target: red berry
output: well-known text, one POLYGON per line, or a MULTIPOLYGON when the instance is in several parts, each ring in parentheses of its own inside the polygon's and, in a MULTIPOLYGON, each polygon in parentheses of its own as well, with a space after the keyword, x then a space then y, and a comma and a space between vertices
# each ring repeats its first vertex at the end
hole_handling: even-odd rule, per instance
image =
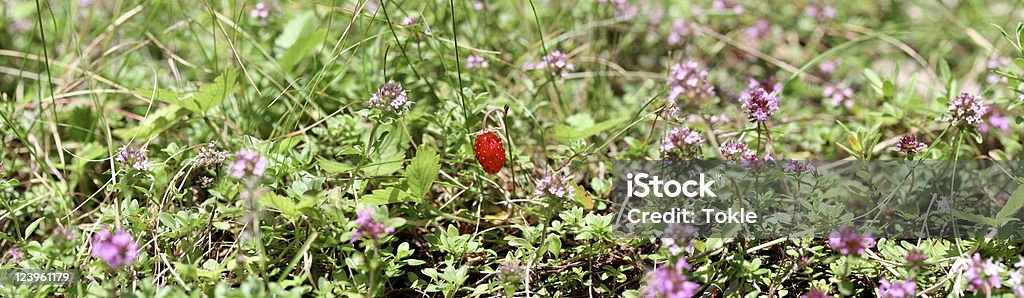
POLYGON ((500 171, 506 161, 505 152, 501 140, 494 134, 490 132, 486 132, 478 135, 475 140, 474 149, 477 160, 486 172, 490 174, 495 174, 500 171))

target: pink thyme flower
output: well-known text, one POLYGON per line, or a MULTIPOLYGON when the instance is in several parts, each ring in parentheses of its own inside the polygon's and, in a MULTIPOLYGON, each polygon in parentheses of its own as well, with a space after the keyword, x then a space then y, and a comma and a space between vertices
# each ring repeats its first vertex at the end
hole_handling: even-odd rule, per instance
POLYGON ((352 238, 349 243, 353 243, 364 236, 369 239, 378 240, 385 235, 393 233, 395 228, 387 226, 384 222, 373 219, 373 215, 376 213, 376 209, 372 208, 358 211, 357 214, 357 218, 354 222, 358 227, 358 229, 352 233, 352 238))
POLYGON ((122 166, 132 168, 139 171, 148 169, 151 164, 146 155, 147 149, 144 147, 138 147, 124 146, 119 149, 116 159, 122 166))
POLYGON ((1019 298, 1024 297, 1024 270, 1018 270, 1010 273, 1009 281, 1011 285, 1011 288, 1015 296, 1015 297, 1019 298))
POLYGON ((845 256, 853 255, 856 256, 862 255, 867 249, 873 247, 876 243, 875 239, 870 236, 870 233, 860 234, 859 232, 844 225, 837 230, 832 231, 829 236, 829 246, 834 250, 845 256))
POLYGON ((668 264, 658 267, 648 274, 647 279, 647 285, 642 292, 643 297, 674 298, 685 298, 694 297, 701 285, 688 280, 687 276, 682 273, 691 269, 691 267, 685 260, 681 259, 673 266, 667 266, 668 264))
POLYGON ((812 4, 805 9, 805 14, 818 20, 822 22, 835 18, 837 14, 837 12, 835 8, 831 6, 824 6, 817 4, 812 4))
POLYGON ((388 82, 380 87, 377 92, 372 95, 367 104, 371 107, 387 113, 392 113, 396 115, 401 115, 410 110, 412 106, 415 102, 408 99, 408 91, 402 87, 402 85, 389 80, 388 82))
POLYGON ((963 276, 968 282, 968 290, 975 291, 981 291, 987 295, 990 294, 993 288, 1001 288, 1000 274, 1004 271, 1000 266, 996 264, 991 259, 982 260, 980 254, 976 253, 972 259, 968 259, 968 265, 963 271, 963 276))
POLYGON ((745 9, 743 6, 738 4, 733 1, 727 0, 717 0, 712 2, 712 8, 718 10, 730 10, 736 14, 740 14, 744 13, 745 9))
POLYGON ((909 156, 913 156, 919 153, 926 148, 927 148, 927 144, 925 142, 919 141, 916 135, 902 135, 896 145, 898 150, 905 153, 909 156))
POLYGON ((972 95, 966 92, 963 92, 950 102, 948 107, 949 113, 948 120, 956 124, 964 123, 970 126, 976 126, 982 122, 981 117, 987 113, 989 108, 985 103, 985 99, 981 97, 972 95))
POLYGON ((764 122, 774 114, 774 112, 778 110, 778 103, 777 90, 774 92, 768 92, 763 88, 759 87, 752 90, 745 91, 738 100, 742 103, 741 108, 744 109, 748 120, 756 122, 764 122))
POLYGON ((803 161, 803 162, 791 159, 787 159, 787 160, 783 166, 783 170, 786 172, 792 173, 799 176, 805 173, 808 173, 814 176, 821 176, 817 169, 815 165, 813 165, 811 161, 803 161))
POLYGON ((848 108, 852 108, 853 102, 851 99, 853 91, 849 88, 841 84, 837 83, 828 85, 823 89, 823 97, 830 99, 830 103, 833 107, 837 107, 841 104, 848 108))
POLYGON ((701 31, 694 23, 690 21, 686 21, 682 19, 676 19, 673 24, 672 28, 668 36, 667 41, 670 45, 677 45, 682 44, 685 38, 692 36, 698 36, 703 35, 701 31))
POLYGON ((468 69, 485 68, 489 68, 489 63, 483 56, 477 55, 469 55, 466 60, 466 68, 468 69))
POLYGON ((750 26, 746 28, 745 32, 745 36, 748 41, 752 42, 760 40, 766 37, 770 33, 771 27, 771 23, 765 20, 758 20, 755 24, 750 26))
POLYGON ((11 249, 7 250, 8 259, 10 263, 17 263, 21 261, 23 257, 21 253, 15 248, 9 248, 11 249))
POLYGON ((1003 57, 992 57, 987 61, 986 66, 990 73, 987 75, 986 80, 987 83, 992 85, 1000 83, 1007 83, 1008 79, 998 74, 991 72, 1008 65, 1008 60, 1003 57))
POLYGON ((823 73, 828 74, 832 74, 838 67, 842 62, 842 58, 834 58, 836 59, 831 59, 823 61, 819 66, 819 70, 823 73))
POLYGON ((477 11, 488 10, 490 10, 491 6, 491 4, 483 2, 484 1, 477 1, 473 3, 473 9, 477 11))
POLYGON ((769 76, 761 80, 752 79, 754 78, 749 79, 747 88, 745 92, 759 88, 763 89, 769 93, 781 94, 783 91, 783 86, 781 82, 777 82, 773 77, 769 76))
POLYGON ((912 269, 918 269, 925 264, 928 258, 924 253, 920 250, 913 249, 908 251, 905 257, 905 267, 912 269))
POLYGON ((818 289, 812 289, 812 290, 800 296, 800 298, 825 298, 829 297, 826 293, 818 289))
POLYGON ((575 187, 570 184, 571 176, 561 174, 556 172, 557 173, 549 174, 540 179, 535 182, 534 194, 538 197, 545 197, 545 196, 553 198, 567 199, 572 197, 575 190, 575 187))
POLYGON ((713 86, 707 82, 708 71, 700 68, 698 63, 692 60, 685 63, 678 63, 671 66, 669 75, 667 79, 668 93, 667 100, 670 107, 669 111, 674 115, 678 115, 681 111, 682 102, 679 102, 680 97, 692 100, 698 100, 715 96, 715 91, 713 86))
POLYGON ((913 297, 917 289, 917 284, 913 281, 909 279, 902 282, 894 282, 890 283, 885 277, 882 277, 878 291, 878 297, 883 298, 908 298, 913 297))
POLYGON ((686 127, 678 127, 671 130, 667 136, 663 139, 661 147, 661 152, 663 156, 672 159, 688 159, 698 156, 700 152, 700 146, 704 141, 699 132, 686 127))
POLYGON ((559 50, 555 50, 542 58, 542 62, 534 64, 534 68, 540 70, 544 70, 546 69, 552 73, 552 75, 557 76, 566 77, 570 71, 574 70, 575 68, 574 64, 570 63, 569 58, 567 55, 559 50))
POLYGON ((115 269, 123 265, 130 265, 134 263, 138 257, 139 253, 139 247, 130 234, 123 230, 117 230, 113 235, 105 228, 92 236, 92 256, 101 259, 110 267, 115 269))
POLYGON ((997 109, 995 105, 988 105, 988 112, 985 116, 985 122, 981 123, 978 127, 978 131, 983 133, 988 131, 992 128, 996 128, 1005 132, 1009 131, 1011 122, 1010 118, 1003 116, 999 110, 997 109))
POLYGON ((258 2, 250 12, 251 17, 258 20, 260 25, 264 26, 268 25, 272 12, 279 10, 278 4, 275 2, 268 3, 264 2, 258 2))
POLYGON ((230 176, 240 179, 248 175, 259 177, 263 176, 269 162, 257 152, 245 149, 241 149, 234 154, 236 158, 229 166, 228 172, 230 176))
POLYGON ((406 16, 402 21, 402 25, 407 26, 411 26, 415 25, 419 23, 419 19, 415 16, 406 16))
POLYGON ((755 155, 753 151, 749 149, 746 143, 735 140, 727 140, 721 145, 720 152, 722 159, 727 160, 738 160, 745 156, 755 155))

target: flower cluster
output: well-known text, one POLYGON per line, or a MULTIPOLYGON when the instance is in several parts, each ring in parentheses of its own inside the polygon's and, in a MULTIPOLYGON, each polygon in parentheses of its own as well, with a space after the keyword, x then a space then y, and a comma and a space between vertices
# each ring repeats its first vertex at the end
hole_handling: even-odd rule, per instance
POLYGON ((1024 257, 1019 257, 1019 261, 1013 265, 1017 270, 1010 273, 1009 281, 1011 285, 1011 288, 1015 296, 1019 298, 1024 296, 1024 257))
POLYGON ((823 90, 823 97, 827 98, 833 107, 837 107, 843 105, 847 108, 851 108, 853 105, 853 101, 851 100, 853 91, 849 88, 842 84, 837 83, 825 86, 823 90))
POLYGON ((380 87, 377 92, 372 95, 368 102, 368 105, 373 108, 386 112, 392 112, 397 115, 401 115, 410 110, 412 106, 415 102, 408 99, 408 91, 402 87, 402 85, 389 80, 388 82, 380 87))
POLYGON ((661 266, 652 271, 648 276, 648 285, 643 289, 642 294, 645 297, 674 298, 685 298, 694 297, 701 285, 691 281, 681 272, 693 269, 685 260, 681 259, 673 266, 661 266))
POLYGON ((419 23, 419 19, 415 16, 406 16, 402 21, 402 25, 407 26, 411 26, 415 25, 419 23))
POLYGON ((988 60, 986 64, 987 69, 991 72, 986 76, 986 82, 992 85, 1000 83, 1009 83, 1007 78, 993 72, 993 71, 997 70, 1002 67, 1008 66, 1008 59, 1001 57, 993 57, 988 60))
POLYGON ((986 122, 982 123, 978 126, 978 131, 983 133, 988 131, 992 128, 998 129, 1004 132, 1008 132, 1010 128, 1011 121, 1009 117, 1003 116, 1001 112, 993 105, 988 105, 988 112, 985 116, 986 122))
POLYGON ((522 263, 518 258, 510 258, 498 266, 497 274, 499 279, 508 283, 518 283, 528 279, 529 275, 522 263))
POLYGON ((853 255, 858 256, 863 254, 868 248, 873 247, 876 243, 875 239, 869 235, 871 233, 861 234, 855 230, 846 226, 842 226, 837 230, 830 232, 828 245, 834 250, 845 256, 853 255))
POLYGON ((257 152, 245 149, 243 149, 236 152, 235 155, 236 159, 229 166, 229 175, 236 178, 240 179, 247 176, 262 177, 269 162, 257 152))
POLYGON ((949 103, 948 109, 949 111, 949 115, 948 120, 956 124, 965 123, 971 126, 976 126, 981 122, 982 116, 988 112, 989 108, 985 103, 985 99, 981 97, 972 95, 966 92, 963 92, 949 103))
POLYGON ((469 55, 466 60, 466 69, 486 68, 490 67, 489 66, 489 62, 483 56, 477 55, 469 55))
POLYGON ((575 187, 570 184, 571 176, 565 175, 560 175, 559 173, 555 172, 556 173, 547 175, 535 182, 535 187, 534 194, 539 197, 549 196, 555 198, 567 199, 572 197, 575 190, 575 187))
POLYGON ((817 169, 812 163, 811 161, 806 161, 802 162, 792 159, 788 159, 783 166, 783 170, 786 172, 792 173, 799 176, 805 173, 809 173, 814 176, 819 176, 820 174, 817 169))
POLYGON ((395 228, 387 226, 384 222, 375 220, 374 221, 373 216, 377 211, 373 208, 357 211, 357 219, 353 222, 358 226, 357 230, 352 233, 352 238, 349 243, 353 243, 364 236, 369 239, 378 240, 385 235, 395 232, 395 228))
POLYGON ((12 249, 7 250, 7 256, 10 263, 17 263, 21 261, 23 257, 19 251, 15 248, 10 248, 12 249))
POLYGON ((822 73, 827 74, 832 74, 838 67, 842 63, 842 59, 840 58, 834 58, 836 59, 831 59, 823 61, 819 66, 819 69, 822 73))
POLYGON ((758 87, 744 92, 738 100, 742 103, 741 108, 745 111, 748 121, 764 122, 778 110, 778 99, 777 94, 778 90, 771 92, 767 91, 762 87, 758 87))
POLYGON ((138 257, 139 253, 139 247, 130 234, 123 230, 118 230, 112 234, 105 228, 92 236, 92 256, 99 258, 109 265, 112 268, 117 268, 123 265, 130 265, 134 263, 138 257))
POLYGON ((668 44, 673 45, 678 45, 683 43, 684 38, 692 36, 698 36, 702 35, 702 31, 697 27, 695 23, 681 19, 676 19, 673 23, 673 25, 667 39, 668 44))
POLYGON ((820 21, 826 21, 835 18, 837 14, 837 10, 831 6, 824 6, 817 4, 813 4, 805 8, 805 14, 820 21))
POLYGON ((993 262, 992 259, 988 259, 982 260, 980 254, 975 253, 972 259, 965 260, 969 262, 963 272, 963 276, 968 282, 968 289, 972 291, 980 291, 990 295, 993 288, 1001 288, 1000 275, 1003 271, 1001 267, 993 262))
POLYGON ((542 58, 542 61, 533 65, 533 67, 539 70, 543 70, 547 69, 552 75, 556 76, 566 77, 570 71, 575 69, 574 64, 570 63, 568 55, 559 50, 555 50, 542 58))
POLYGON ((917 289, 917 284, 913 281, 909 279, 902 282, 890 282, 884 277, 883 277, 878 288, 878 297, 883 298, 908 298, 913 297, 917 289))
POLYGON ((662 141, 661 150, 662 156, 671 159, 683 159, 692 158, 698 156, 700 152, 700 146, 704 141, 699 132, 686 127, 678 127, 671 130, 662 141))
POLYGON ((921 250, 914 249, 908 251, 905 257, 905 267, 912 269, 918 269, 925 264, 928 258, 921 250))
POLYGON ((694 100, 715 96, 715 91, 713 86, 707 82, 707 78, 708 74, 707 70, 700 69, 698 63, 694 61, 688 61, 684 63, 673 64, 670 68, 670 73, 667 79, 668 94, 667 99, 670 105, 670 113, 677 114, 681 112, 681 105, 678 98, 683 97, 694 100))
POLYGON ((668 225, 660 239, 661 241, 662 247, 666 247, 673 256, 679 255, 683 250, 692 251, 693 249, 692 245, 698 235, 698 230, 691 225, 684 225, 672 223, 668 225))
POLYGON ((812 289, 812 290, 800 296, 800 298, 825 298, 830 297, 830 296, 821 290, 817 289, 812 289))
POLYGON ((279 8, 276 2, 267 3, 265 2, 258 2, 250 12, 250 16, 258 20, 261 26, 265 26, 268 24, 272 11, 277 11, 279 8))
POLYGON ((752 150, 748 149, 748 145, 746 143, 734 140, 727 140, 721 145, 720 152, 722 158, 726 160, 738 160, 746 157, 756 155, 752 150))
POLYGON ((146 155, 147 149, 144 147, 140 147, 122 146, 119 150, 115 159, 123 166, 132 168, 140 171, 148 169, 151 164, 146 155))
POLYGON ((228 152, 226 151, 216 149, 216 142, 212 142, 202 147, 193 162, 193 166, 199 168, 214 167, 222 164, 228 159, 228 152))
POLYGON ((765 38, 770 33, 771 27, 771 23, 765 20, 758 20, 755 24, 750 26, 745 29, 745 36, 748 42, 755 42, 765 38))
POLYGON ((904 135, 900 137, 900 138, 896 146, 899 151, 903 152, 909 156, 913 156, 918 154, 926 148, 927 148, 927 144, 925 142, 919 141, 916 135, 904 135))

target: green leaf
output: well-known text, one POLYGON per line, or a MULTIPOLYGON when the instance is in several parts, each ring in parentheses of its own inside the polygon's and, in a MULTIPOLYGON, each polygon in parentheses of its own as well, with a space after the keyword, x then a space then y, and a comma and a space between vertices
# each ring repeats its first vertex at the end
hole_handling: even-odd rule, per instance
POLYGON ((187 95, 183 95, 177 92, 161 89, 156 90, 143 88, 135 91, 141 96, 154 99, 181 107, 198 114, 203 114, 214 107, 218 106, 225 98, 229 96, 235 85, 236 79, 236 71, 232 68, 228 68, 210 84, 201 87, 194 93, 187 95))
POLYGON ((273 209, 280 211, 284 215, 288 217, 296 217, 300 214, 299 209, 293 200, 289 198, 275 194, 269 194, 260 198, 259 201, 262 204, 273 209))
POLYGON ((313 20, 314 16, 312 12, 306 13, 291 19, 285 26, 282 32, 275 41, 275 46, 282 48, 289 48, 297 42, 304 36, 303 34, 311 31, 313 27, 313 20))
POLYGON ((307 35, 304 34, 304 38, 298 40, 288 48, 288 50, 278 59, 278 63, 282 69, 290 73, 292 72, 294 67, 304 58, 310 54, 310 52, 322 45, 327 36, 327 32, 325 29, 321 29, 307 35))
POLYGON ((402 190, 392 187, 387 187, 389 188, 375 190, 371 194, 364 196, 360 199, 360 203, 375 205, 380 205, 412 201, 412 198, 409 193, 401 191, 402 190))
POLYGON ((552 128, 552 136, 557 140, 564 143, 569 143, 578 140, 584 139, 592 136, 614 127, 627 119, 623 117, 604 121, 584 129, 575 128, 565 125, 559 124, 552 128))
POLYGON ((342 163, 321 158, 318 158, 317 162, 322 170, 333 174, 344 173, 352 171, 356 167, 346 164, 342 163))
POLYGON ((413 198, 420 199, 424 197, 433 183, 435 182, 440 170, 440 159, 438 154, 432 146, 425 145, 420 147, 417 153, 406 170, 406 174, 408 181, 409 191, 413 198))
POLYGON ((40 217, 27 226, 25 230, 25 237, 28 238, 33 235, 33 233, 41 222, 46 218, 44 217, 40 217))
POLYGON ((883 85, 883 95, 886 99, 890 99, 894 97, 895 93, 895 87, 892 81, 888 80, 886 80, 883 85))
POLYGON ((1005 220, 1011 218, 1015 214, 1022 208, 1024 208, 1024 185, 1021 185, 1013 192, 1008 200, 1004 206, 1000 210, 997 214, 996 217, 997 220, 1005 220))
POLYGON ((125 141, 132 139, 134 137, 139 140, 148 140, 162 132, 172 127, 176 124, 183 118, 189 114, 188 110, 182 109, 178 106, 166 106, 152 113, 138 126, 118 129, 113 132, 115 136, 125 141))

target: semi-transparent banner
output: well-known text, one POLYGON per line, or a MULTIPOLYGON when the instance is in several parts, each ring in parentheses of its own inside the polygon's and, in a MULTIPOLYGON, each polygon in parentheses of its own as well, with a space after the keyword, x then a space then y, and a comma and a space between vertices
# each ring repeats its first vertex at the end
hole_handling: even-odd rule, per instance
POLYGON ((611 210, 614 214, 616 233, 622 237, 739 237, 752 238, 805 237, 828 237, 832 231, 850 230, 874 237, 899 238, 975 238, 1024 237, 1024 187, 1024 161, 910 161, 904 160, 882 161, 791 161, 616 161, 611 210))

